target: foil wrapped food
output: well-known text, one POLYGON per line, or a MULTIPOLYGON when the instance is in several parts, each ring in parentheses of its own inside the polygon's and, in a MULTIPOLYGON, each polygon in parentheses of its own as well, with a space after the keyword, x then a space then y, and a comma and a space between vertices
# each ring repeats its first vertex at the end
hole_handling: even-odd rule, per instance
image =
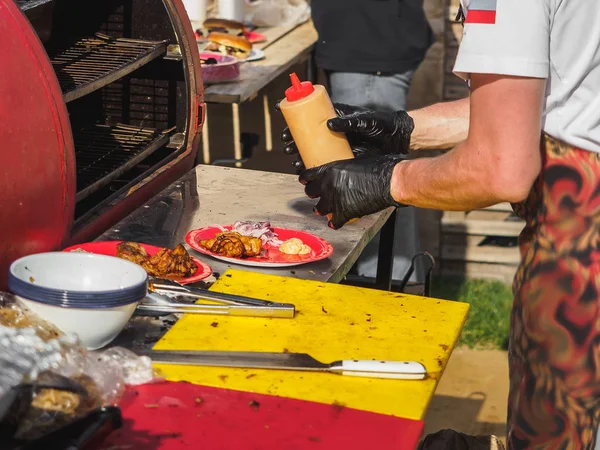
POLYGON ((127 384, 142 384, 152 381, 154 377, 151 362, 147 357, 140 357, 123 348, 114 348, 101 352, 89 352, 80 342, 77 336, 63 333, 52 325, 17 305, 12 295, 0 292, 0 404, 17 397, 15 391, 27 385, 27 392, 33 394, 26 408, 18 408, 19 417, 0 417, 0 425, 5 421, 18 422, 16 427, 0 427, 0 430, 11 430, 12 436, 0 436, 0 441, 7 439, 18 439, 29 440, 37 438, 58 429, 98 408, 118 404, 127 384), (52 380, 57 377, 64 377, 79 387, 75 390, 52 388, 52 380))

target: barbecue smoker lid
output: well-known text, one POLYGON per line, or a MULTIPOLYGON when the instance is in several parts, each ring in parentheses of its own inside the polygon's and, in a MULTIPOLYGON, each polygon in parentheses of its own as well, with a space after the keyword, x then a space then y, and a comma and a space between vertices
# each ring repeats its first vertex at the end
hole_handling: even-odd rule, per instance
POLYGON ((73 141, 67 112, 62 93, 47 55, 36 34, 13 0, 0 0, 0 40, 4 54, 0 79, 0 162, 2 173, 0 177, 0 290, 5 290, 9 266, 11 262, 25 255, 58 249, 70 232, 73 220, 75 200, 75 162, 73 141))

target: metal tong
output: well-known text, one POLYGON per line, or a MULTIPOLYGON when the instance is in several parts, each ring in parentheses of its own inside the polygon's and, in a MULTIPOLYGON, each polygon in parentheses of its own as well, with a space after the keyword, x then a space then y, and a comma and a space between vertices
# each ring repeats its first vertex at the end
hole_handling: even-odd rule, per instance
POLYGON ((236 295, 212 292, 208 290, 185 286, 173 280, 154 278, 150 278, 148 285, 150 293, 145 301, 137 307, 141 310, 163 312, 208 314, 237 316, 291 318, 295 317, 295 306, 291 304, 274 302, 236 295), (200 299, 215 302, 220 304, 200 304, 180 301, 181 297, 196 300, 200 299))

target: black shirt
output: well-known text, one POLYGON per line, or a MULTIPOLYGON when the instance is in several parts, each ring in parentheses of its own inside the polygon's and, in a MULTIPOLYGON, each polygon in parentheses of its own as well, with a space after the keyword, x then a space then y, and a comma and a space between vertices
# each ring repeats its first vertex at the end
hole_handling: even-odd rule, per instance
POLYGON ((311 5, 313 22, 319 34, 319 40, 316 47, 316 61, 319 68, 332 71, 360 73, 400 73, 417 68, 434 40, 434 36, 425 16, 421 0, 312 0, 311 5))

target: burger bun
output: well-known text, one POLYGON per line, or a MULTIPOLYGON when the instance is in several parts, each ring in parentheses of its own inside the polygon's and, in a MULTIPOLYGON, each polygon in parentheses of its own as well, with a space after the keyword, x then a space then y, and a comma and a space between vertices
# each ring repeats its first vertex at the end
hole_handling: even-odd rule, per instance
POLYGON ((209 44, 205 50, 212 51, 216 51, 240 58, 247 58, 252 49, 252 45, 245 37, 233 35, 227 33, 213 32, 208 35, 209 44))

